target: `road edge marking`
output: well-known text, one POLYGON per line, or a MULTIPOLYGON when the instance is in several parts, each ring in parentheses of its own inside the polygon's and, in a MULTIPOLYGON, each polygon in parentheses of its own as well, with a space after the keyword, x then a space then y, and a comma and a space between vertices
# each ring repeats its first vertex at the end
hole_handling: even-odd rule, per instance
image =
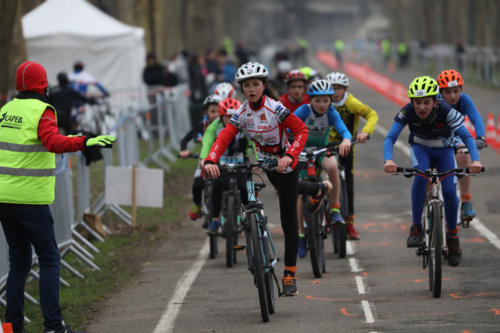
POLYGON ((365 317, 367 323, 374 323, 375 321, 375 320, 372 313, 369 302, 366 300, 362 300, 361 303, 365 317))
POLYGON ((204 245, 199 251, 197 259, 178 281, 174 289, 174 293, 170 299, 167 308, 160 319, 153 332, 154 333, 168 333, 172 332, 175 326, 175 322, 184 300, 192 285, 207 260, 209 252, 209 243, 207 238, 204 245))

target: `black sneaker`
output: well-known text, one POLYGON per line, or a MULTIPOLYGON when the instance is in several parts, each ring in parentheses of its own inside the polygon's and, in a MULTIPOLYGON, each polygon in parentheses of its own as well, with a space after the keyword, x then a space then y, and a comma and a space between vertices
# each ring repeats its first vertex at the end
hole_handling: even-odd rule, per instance
POLYGON ((298 292, 296 284, 296 279, 294 276, 290 276, 285 274, 282 279, 283 292, 283 296, 294 296, 298 295, 298 292))
POLYGON ((64 327, 58 330, 45 330, 45 333, 85 333, 82 331, 78 331, 80 332, 75 331, 72 329, 71 329, 69 325, 65 325, 64 327))
POLYGON ((411 228, 410 229, 410 233, 407 239, 407 240, 406 244, 408 248, 415 248, 420 246, 422 242, 423 238, 422 232, 421 230, 421 226, 419 226, 412 224, 411 228))
POLYGON ((462 255, 459 242, 459 238, 455 236, 456 237, 447 237, 447 241, 448 253, 447 255, 449 264, 452 266, 458 266, 460 263, 462 255))
POLYGON ((320 194, 316 196, 310 196, 309 199, 308 212, 313 213, 317 212, 321 205, 323 201, 326 197, 333 187, 332 183, 328 180, 326 180, 319 183, 320 190, 320 194))

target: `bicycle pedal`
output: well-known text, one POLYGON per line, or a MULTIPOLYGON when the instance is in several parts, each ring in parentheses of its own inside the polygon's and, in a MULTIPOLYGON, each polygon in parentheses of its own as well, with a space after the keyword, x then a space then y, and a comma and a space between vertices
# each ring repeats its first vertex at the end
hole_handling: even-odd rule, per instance
POLYGON ((237 245, 232 248, 237 251, 241 251, 246 249, 246 246, 244 245, 237 245))
POLYGON ((416 251, 416 255, 419 256, 428 254, 427 253, 427 251, 423 248, 418 248, 416 251))

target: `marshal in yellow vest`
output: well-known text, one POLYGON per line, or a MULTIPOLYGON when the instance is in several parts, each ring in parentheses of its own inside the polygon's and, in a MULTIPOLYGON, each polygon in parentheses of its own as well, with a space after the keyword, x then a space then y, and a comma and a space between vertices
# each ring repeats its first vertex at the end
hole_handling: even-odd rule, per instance
POLYGON ((55 154, 47 151, 38 137, 38 125, 42 115, 47 108, 55 109, 50 105, 36 99, 20 99, 16 98, 0 109, 0 203, 31 204, 50 204, 54 201, 55 179, 55 154))

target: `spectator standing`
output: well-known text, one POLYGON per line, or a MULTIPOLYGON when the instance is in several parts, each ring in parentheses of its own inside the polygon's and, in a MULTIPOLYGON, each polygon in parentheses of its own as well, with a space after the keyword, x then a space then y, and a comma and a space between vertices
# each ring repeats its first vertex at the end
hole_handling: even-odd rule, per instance
POLYGON ((205 82, 205 77, 203 76, 200 58, 196 55, 192 55, 189 60, 188 64, 189 84, 190 89, 191 93, 190 98, 190 109, 191 123, 196 123, 202 119, 203 115, 203 100, 208 96, 207 88, 205 82))
POLYGON ((29 61, 21 64, 16 70, 16 88, 19 92, 17 96, 3 107, 0 112, 3 116, 0 125, 0 145, 2 151, 0 155, 0 219, 9 249, 9 259, 10 265, 6 288, 7 307, 5 321, 12 323, 14 332, 24 333, 24 290, 27 276, 32 266, 32 247, 38 256, 40 305, 44 319, 44 333, 76 333, 64 323, 59 302, 60 268, 61 259, 55 237, 54 223, 49 207, 55 197, 55 153, 73 152, 86 149, 90 147, 105 146, 114 142, 115 138, 111 136, 101 136, 90 139, 86 137, 65 137, 58 133, 55 109, 48 102, 46 91, 48 86, 46 72, 42 65, 29 61))
POLYGON ((60 130, 61 128, 64 134, 68 135, 73 133, 75 123, 72 117, 71 113, 73 106, 76 102, 95 104, 97 102, 92 98, 88 98, 71 88, 70 89, 68 75, 64 72, 60 72, 57 76, 58 86, 50 89, 49 102, 57 111, 57 124, 60 130))
POLYGON ((245 63, 249 62, 249 57, 248 52, 246 48, 245 43, 245 42, 241 40, 239 41, 238 41, 235 52, 237 57, 238 57, 239 63, 238 65, 240 66, 245 63))
POLYGON ((146 60, 147 62, 146 66, 143 71, 143 80, 146 85, 151 86, 158 86, 163 84, 163 78, 165 70, 164 66, 157 62, 156 54, 152 53, 149 53, 146 60))

